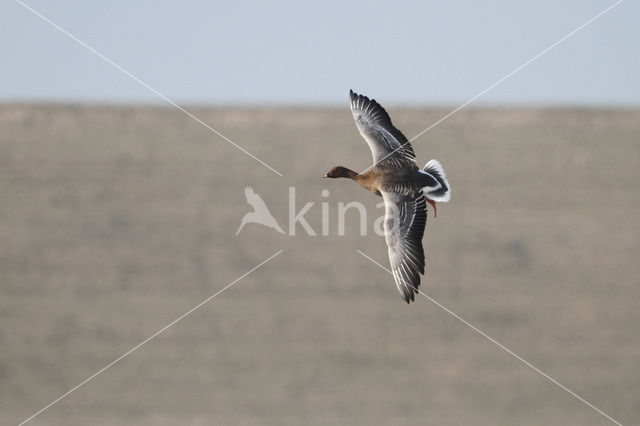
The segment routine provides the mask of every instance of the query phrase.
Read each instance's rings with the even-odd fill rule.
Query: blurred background
[[[347,101],[350,88],[379,100],[410,139],[616,2],[494,2],[301,3],[297,2],[53,2],[5,0],[0,12],[0,191],[0,424],[17,424],[279,250],[283,253],[29,422],[44,425],[128,424],[318,424],[608,425],[613,423],[422,297],[408,306],[401,300],[391,276],[357,253],[358,249],[387,266],[384,238],[359,235],[359,215],[349,212],[346,237],[337,237],[337,203],[357,201],[367,205],[369,230],[380,213],[377,198],[351,182],[321,180],[323,173],[339,163],[359,171],[370,165],[370,151],[355,129]],[[639,253],[640,110],[638,3],[624,1],[414,141],[419,164],[436,157],[443,163],[453,189],[452,202],[439,206],[438,219],[429,216],[424,242],[428,267],[420,289],[625,425],[640,421]],[[310,236],[299,226],[294,238],[251,223],[236,237],[242,215],[250,211],[243,190],[250,184],[286,231],[289,214],[288,187],[296,187],[296,209],[312,201],[307,219],[319,233],[322,201],[329,203],[330,236]],[[159,96],[172,100],[282,174],[274,173]]]

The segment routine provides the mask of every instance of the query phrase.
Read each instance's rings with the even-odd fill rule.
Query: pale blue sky
[[[466,101],[615,2],[575,0],[507,1],[373,1],[345,2],[332,0],[319,2],[285,1],[262,2],[242,1],[67,1],[23,0],[37,10],[176,102],[183,104],[344,104],[350,87],[391,104],[454,105]],[[637,1],[627,0],[482,97],[474,104],[635,105],[640,105],[640,6]],[[0,1],[0,102],[27,101],[137,103],[164,103],[161,99],[12,0]]]

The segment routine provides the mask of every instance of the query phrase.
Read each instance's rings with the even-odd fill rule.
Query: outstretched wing
[[[362,95],[359,95],[350,90],[350,97],[351,109],[358,129],[360,133],[367,142],[371,150],[375,164],[385,158],[404,158],[415,163],[415,154],[411,145],[403,134],[398,129],[394,127],[388,114],[381,105],[374,100]]]
[[[266,210],[268,211],[268,209],[262,198],[256,193],[250,185],[245,188],[245,196],[248,203],[250,205],[254,208],[254,211],[259,212]]]
[[[424,274],[425,262],[422,240],[426,223],[426,205],[424,196],[421,192],[411,196],[404,196],[400,194],[388,192],[382,192],[382,196],[385,203],[385,215],[384,228],[391,268],[397,286],[404,300],[408,303],[414,300],[414,296],[420,284],[420,274]]]

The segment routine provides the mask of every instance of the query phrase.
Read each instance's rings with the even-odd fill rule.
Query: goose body
[[[426,223],[428,201],[435,208],[435,202],[446,202],[450,200],[451,189],[443,169],[438,160],[431,160],[421,170],[417,165],[413,149],[409,141],[398,129],[394,127],[388,114],[381,105],[374,100],[350,91],[351,108],[358,130],[368,144],[373,156],[374,164],[361,174],[342,166],[333,167],[324,177],[329,178],[347,178],[355,181],[365,188],[382,197],[385,204],[384,228],[392,272],[400,294],[407,303],[413,301],[420,283],[420,275],[425,273],[425,260],[422,240]]]

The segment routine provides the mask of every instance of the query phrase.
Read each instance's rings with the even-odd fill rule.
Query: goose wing
[[[385,110],[378,102],[363,95],[359,95],[350,90],[350,99],[351,109],[358,129],[360,133],[367,142],[371,150],[375,164],[385,158],[403,158],[415,163],[415,154],[411,145],[407,139],[398,129],[394,127],[388,114]]]
[[[401,295],[407,303],[414,300],[414,296],[420,283],[420,274],[424,274],[425,260],[422,239],[426,223],[426,202],[422,193],[417,193],[411,196],[406,196],[401,194],[383,191],[382,195],[385,205],[385,213],[384,228],[391,268],[396,284]]]

